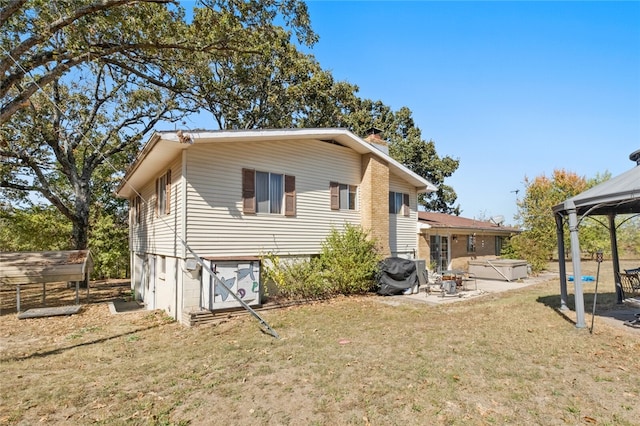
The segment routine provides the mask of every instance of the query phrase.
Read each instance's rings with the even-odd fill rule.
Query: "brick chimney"
[[[382,131],[374,127],[367,130],[367,136],[363,139],[379,150],[388,155],[389,153],[388,144],[381,136]]]
[[[389,172],[388,163],[373,153],[369,153],[362,156],[362,177],[360,189],[361,223],[364,229],[370,232],[371,236],[377,241],[380,252],[386,257],[390,255],[389,234],[389,209],[388,205],[389,193]],[[373,128],[368,130],[365,140],[377,149],[388,155],[388,144],[380,136],[381,130]]]

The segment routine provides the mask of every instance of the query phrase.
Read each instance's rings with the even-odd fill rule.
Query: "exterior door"
[[[147,309],[151,310],[156,309],[156,256],[148,256],[146,263],[146,270],[148,267],[148,272],[146,275],[144,301],[147,307]]]
[[[430,238],[430,265],[435,265],[435,272],[441,272],[449,269],[450,260],[449,245],[449,236],[433,235]]]

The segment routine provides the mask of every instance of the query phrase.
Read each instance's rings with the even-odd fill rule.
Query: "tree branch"
[[[8,5],[0,11],[0,26],[3,26],[11,16],[15,14],[28,0],[13,0],[15,1],[10,1]]]
[[[35,191],[40,193],[49,201],[60,210],[61,213],[72,221],[74,216],[72,210],[67,207],[64,203],[52,190],[46,178],[39,165],[34,161],[32,156],[24,151],[20,153],[12,152],[11,157],[20,160],[23,164],[34,172],[36,176],[36,181],[41,185],[21,185],[14,182],[0,181],[0,187],[19,190],[23,189],[27,191]]]
[[[6,59],[0,61],[0,75],[4,74],[11,66],[10,58],[18,58],[34,46],[42,42],[58,31],[68,26],[75,21],[81,18],[95,13],[101,11],[107,10],[130,3],[157,3],[161,4],[176,3],[172,0],[101,0],[94,3],[74,10],[74,14],[63,17],[51,23],[38,34],[35,34],[28,38],[8,52]],[[18,11],[21,5],[17,7],[9,6],[5,9],[12,9],[7,11],[5,20]],[[4,15],[5,10],[1,11]]]

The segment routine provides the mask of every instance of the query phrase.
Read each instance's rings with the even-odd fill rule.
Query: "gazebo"
[[[640,149],[629,155],[630,160],[636,162],[636,167],[611,179],[593,187],[553,207],[556,223],[559,263],[561,299],[561,310],[567,310],[567,287],[563,222],[568,219],[575,291],[576,328],[585,328],[584,298],[581,278],[580,249],[578,236],[580,222],[584,217],[597,215],[608,217],[614,275],[614,282],[618,283],[618,275],[620,269],[615,220],[617,214],[640,214]],[[617,301],[621,304],[622,298],[620,287],[616,286]]]

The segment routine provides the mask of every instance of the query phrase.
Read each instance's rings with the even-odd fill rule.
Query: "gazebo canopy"
[[[585,328],[584,313],[584,298],[582,290],[579,240],[578,235],[580,222],[583,217],[594,215],[606,215],[609,219],[609,229],[611,242],[614,277],[615,282],[618,283],[618,274],[620,270],[617,243],[615,216],[619,214],[633,214],[640,213],[640,149],[630,154],[629,158],[637,164],[634,168],[611,179],[593,187],[553,207],[553,211],[556,218],[561,294],[561,309],[566,309],[567,290],[564,253],[564,217],[568,218],[574,274],[576,317],[576,327]],[[619,303],[622,299],[621,292],[617,285],[616,290]]]
[[[627,171],[566,200],[562,203],[554,206],[553,212],[564,214],[574,206],[578,215],[598,215],[619,214],[640,213],[640,167],[637,166]]]

